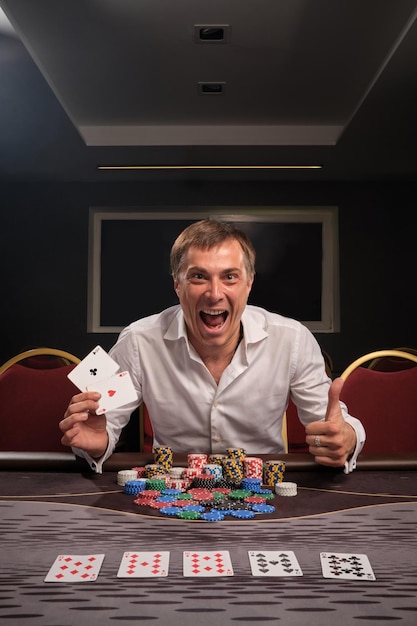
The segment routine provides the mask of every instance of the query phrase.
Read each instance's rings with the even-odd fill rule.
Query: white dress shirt
[[[251,305],[247,306],[242,317],[243,337],[232,359],[217,384],[188,339],[181,307],[177,305],[160,313],[136,321],[123,330],[110,354],[123,371],[129,370],[138,395],[137,402],[108,413],[107,422],[109,445],[103,458],[97,462],[84,452],[74,449],[75,453],[87,459],[94,470],[102,472],[102,464],[113,452],[122,429],[127,423],[133,410],[143,401],[147,406],[152,423],[155,445],[171,446],[173,452],[224,453],[228,447],[243,447],[248,455],[263,454],[278,455],[284,452],[282,436],[282,421],[290,396],[298,409],[299,417],[303,424],[325,419],[330,381],[326,374],[320,347],[311,332],[299,322]],[[355,452],[345,467],[345,472],[351,472],[356,466],[356,460],[365,440],[365,432],[360,421],[349,415],[346,406],[341,403],[344,419],[355,428],[357,440]]]

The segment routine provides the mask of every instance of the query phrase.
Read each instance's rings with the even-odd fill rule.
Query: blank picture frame
[[[248,302],[299,320],[315,333],[334,333],[340,330],[338,224],[338,208],[334,206],[270,207],[228,207],[200,207],[196,210],[180,210],[176,207],[90,207],[89,235],[87,330],[92,333],[118,333],[132,321],[158,312],[178,302],[169,268],[170,249],[176,237],[188,224],[209,217],[234,223],[248,234],[256,249],[256,275]]]

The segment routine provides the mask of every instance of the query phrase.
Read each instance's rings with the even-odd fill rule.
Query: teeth
[[[204,309],[203,313],[209,315],[215,316],[224,314],[226,312],[223,310],[221,311],[205,310]]]

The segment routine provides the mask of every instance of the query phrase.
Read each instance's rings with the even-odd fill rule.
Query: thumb
[[[328,404],[326,414],[325,421],[337,421],[342,417],[341,412],[339,401],[340,394],[344,383],[343,379],[339,377],[333,380],[328,393]]]

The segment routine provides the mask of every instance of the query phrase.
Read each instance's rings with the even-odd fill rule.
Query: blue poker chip
[[[214,522],[215,521],[222,521],[224,518],[224,516],[220,511],[214,510],[201,514],[201,518],[202,520]]]
[[[195,505],[187,505],[181,508],[186,511],[194,511],[200,513],[204,512],[205,511],[205,507],[201,505],[197,504]]]
[[[176,516],[182,509],[182,508],[174,506],[170,507],[164,507],[158,510],[165,515],[172,516]]]
[[[157,498],[156,497],[156,501],[161,502],[168,502],[166,503],[172,502],[176,500],[176,497],[173,495],[162,495]]]
[[[161,493],[164,495],[171,495],[173,496],[178,495],[182,493],[180,489],[166,488],[168,489],[163,489]]]
[[[271,513],[275,511],[275,507],[271,505],[259,503],[257,504],[253,504],[251,508],[253,509],[251,510],[257,513]]]
[[[231,511],[231,515],[234,517],[241,519],[251,519],[255,517],[255,513],[253,510],[241,509],[239,510],[235,510]]]

